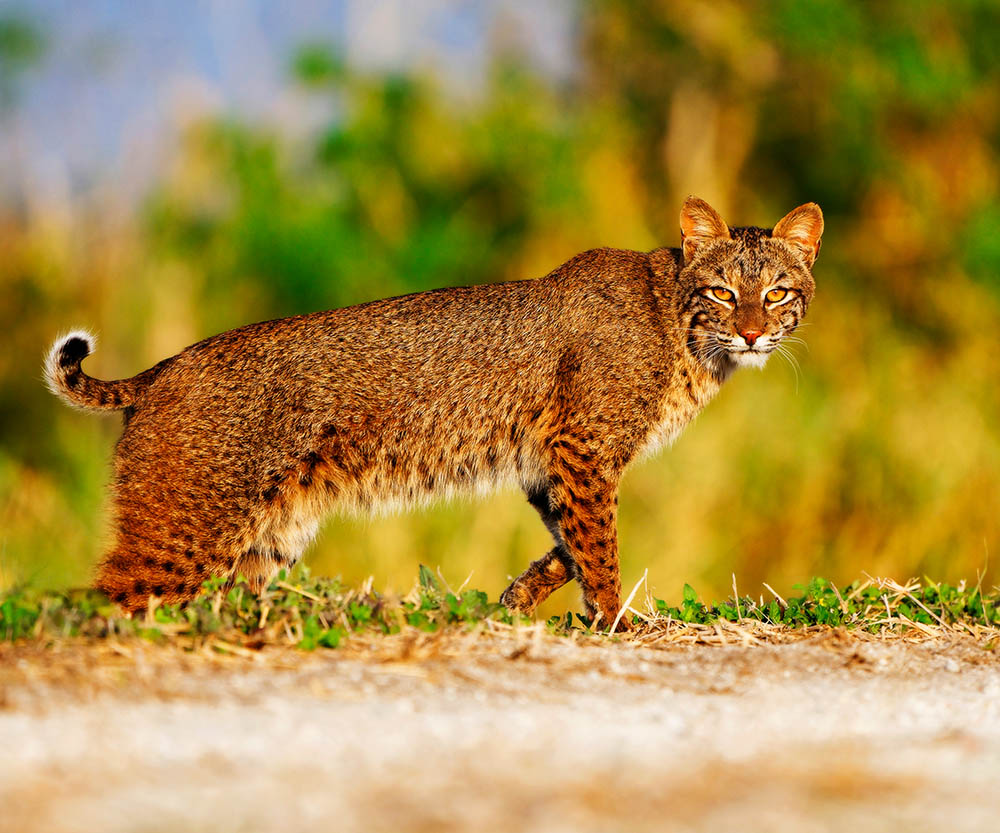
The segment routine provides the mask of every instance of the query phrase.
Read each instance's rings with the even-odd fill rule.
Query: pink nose
[[[748,346],[752,346],[759,337],[763,335],[763,331],[754,329],[748,329],[740,331]]]

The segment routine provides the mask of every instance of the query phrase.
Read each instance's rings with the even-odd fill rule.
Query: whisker
[[[810,352],[810,348],[808,343],[802,339],[794,336],[784,336],[781,340],[782,343],[790,342],[793,344],[802,345],[808,353]]]
[[[800,345],[805,347],[806,351],[809,352],[809,345],[806,343],[799,340],[792,340],[793,342],[791,345],[784,343],[788,340],[782,340],[777,346],[783,346],[786,351],[797,360],[798,358],[794,352],[794,348]]]
[[[792,369],[795,380],[795,391],[797,396],[799,391],[799,369],[797,360],[787,347],[778,344],[775,349],[778,354],[787,362]]]

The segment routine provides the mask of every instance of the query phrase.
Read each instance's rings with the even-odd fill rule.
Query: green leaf
[[[346,633],[341,627],[333,627],[325,630],[320,634],[316,641],[318,645],[328,648],[337,648],[344,637]]]
[[[419,567],[419,582],[422,588],[426,591],[440,593],[441,589],[440,581],[426,565],[421,564]]]
[[[365,625],[371,620],[373,612],[372,608],[368,605],[356,602],[351,602],[348,608],[348,615],[353,621],[360,625]]]

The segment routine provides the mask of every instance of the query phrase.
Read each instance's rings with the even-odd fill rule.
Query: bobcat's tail
[[[81,370],[81,363],[93,350],[95,338],[85,331],[74,331],[57,339],[47,355],[44,366],[44,379],[50,390],[73,406],[97,410],[120,410],[133,405],[155,376],[159,366],[129,379],[113,381],[98,380],[87,375]]]

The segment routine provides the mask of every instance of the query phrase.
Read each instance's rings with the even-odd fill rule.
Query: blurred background
[[[602,245],[641,249],[678,244],[678,207],[689,192],[709,200],[732,225],[770,225],[802,201],[820,202],[828,224],[798,373],[776,358],[763,372],[741,371],[671,449],[629,471],[622,490],[620,528],[626,591],[647,569],[654,593],[676,600],[685,581],[710,598],[728,594],[734,572],[741,592],[759,593],[765,580],[782,593],[818,574],[842,583],[869,574],[996,581],[1000,546],[1000,4],[994,0],[853,2],[849,0],[777,0],[773,2],[343,0],[135,3],[124,0],[0,2],[0,510],[0,589],[23,583],[53,587],[86,583],[107,539],[106,483],[121,416],[73,412],[41,385],[41,357],[57,333],[83,325],[101,338],[86,371],[102,378],[128,377],[205,336],[246,323],[435,287],[541,276],[579,251]],[[314,571],[355,581],[373,574],[376,588],[408,589],[421,562],[497,596],[507,580],[549,547],[547,533],[520,494],[375,520],[332,519],[305,559]],[[563,590],[546,610],[575,607],[577,591]]]

